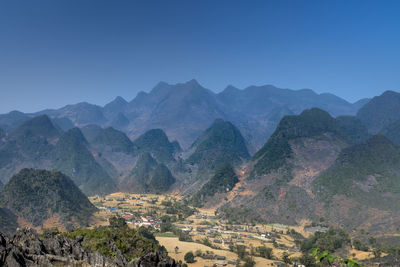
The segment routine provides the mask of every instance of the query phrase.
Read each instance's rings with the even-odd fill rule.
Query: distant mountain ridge
[[[237,126],[249,144],[252,152],[259,148],[273,132],[283,115],[299,114],[305,109],[317,107],[325,110],[334,116],[345,115],[354,115],[360,107],[368,101],[364,99],[352,104],[332,94],[318,94],[309,89],[295,90],[277,88],[271,85],[261,86],[250,86],[241,90],[229,85],[223,92],[215,93],[203,87],[195,79],[185,83],[180,83],[173,85],[161,82],[154,87],[149,93],[141,92],[130,102],[118,97],[103,107],[84,102],[54,110],[46,110],[31,114],[25,114],[16,112],[0,115],[0,127],[9,129],[32,116],[46,114],[56,121],[62,119],[67,119],[75,126],[82,127],[89,124],[96,124],[104,127],[111,126],[126,133],[130,138],[134,139],[148,130],[158,128],[163,129],[171,140],[177,140],[184,148],[188,148],[193,142],[215,119],[220,118],[230,121]],[[72,128],[66,121],[58,121],[65,129]]]

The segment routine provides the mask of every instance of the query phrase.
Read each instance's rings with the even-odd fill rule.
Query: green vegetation
[[[364,125],[357,117],[351,116],[340,116],[336,118],[336,121],[342,132],[347,135],[347,139],[349,143],[353,144],[357,144],[366,141],[370,136],[368,132],[368,130]]]
[[[148,153],[144,153],[140,155],[138,160],[130,175],[124,180],[125,190],[133,190],[136,192],[157,193],[166,192],[175,181],[175,180],[168,168],[163,164],[158,162]]]
[[[53,124],[47,115],[41,115],[28,120],[24,122],[14,130],[12,131],[11,135],[15,138],[22,138],[26,136],[26,135],[39,136],[47,138],[54,138],[59,136],[59,131],[55,128]]]
[[[264,175],[276,170],[285,165],[287,159],[291,157],[293,153],[290,146],[289,141],[296,138],[313,137],[329,132],[339,136],[345,139],[345,135],[338,126],[336,121],[326,112],[317,108],[303,111],[300,115],[285,116],[280,122],[277,128],[273,134],[268,140],[266,144],[254,155],[253,159],[256,163],[253,171],[253,175]]]
[[[193,263],[195,262],[195,258],[193,252],[190,251],[186,253],[184,257],[184,260],[188,263]]]
[[[226,163],[235,164],[239,164],[244,159],[249,159],[250,157],[243,137],[240,132],[232,123],[217,118],[212,125],[196,140],[192,146],[195,150],[193,154],[186,161],[191,164],[199,164],[199,169],[216,169]]]
[[[0,142],[1,144],[1,139],[5,137],[6,135],[6,131],[4,129],[0,128]]]
[[[69,177],[57,171],[52,171],[28,169],[23,169],[18,174],[14,175],[4,187],[0,196],[0,202],[1,206],[8,208],[17,215],[32,223],[35,226],[39,226],[47,219],[55,215],[59,216],[62,222],[66,223],[75,220],[83,225],[87,225],[89,218],[96,209],[87,198],[76,186]]]
[[[312,256],[315,257],[316,261],[320,263],[324,266],[335,266],[342,267],[340,266],[355,267],[362,267],[361,264],[354,260],[346,258],[342,258],[337,256],[332,256],[331,252],[327,250],[321,253],[319,253],[319,248],[313,249]]]
[[[395,144],[400,145],[400,120],[398,120],[388,125],[381,130],[380,133],[381,134],[385,136],[390,140],[395,143]]]
[[[66,174],[79,186],[84,193],[89,195],[96,194],[105,194],[117,191],[116,190],[116,185],[106,172],[96,161],[86,146],[87,142],[81,131],[77,128],[73,128],[61,136],[54,149],[52,156],[52,162],[54,167]]]
[[[159,129],[152,129],[143,134],[136,139],[133,143],[133,152],[136,156],[146,152],[150,153],[154,158],[160,162],[164,163],[168,163],[175,160],[174,159],[173,155],[176,149],[178,144],[169,142],[168,138],[163,130]]]
[[[256,248],[256,251],[259,256],[267,259],[273,259],[274,255],[273,257],[273,249],[265,246],[260,246]]]
[[[258,222],[262,224],[263,220],[254,210],[244,206],[245,205],[241,205],[236,207],[222,206],[222,207],[218,209],[218,217],[220,217],[226,219],[231,224],[252,223],[256,223]]]
[[[59,131],[54,126],[50,120],[45,114],[28,120],[23,123],[10,133],[5,144],[1,149],[0,154],[0,166],[2,167],[9,163],[14,159],[33,161],[39,160],[48,157],[52,149],[49,141],[59,136]]]
[[[371,134],[376,134],[380,132],[383,128],[399,120],[400,120],[400,115],[398,111],[400,110],[400,93],[392,91],[386,91],[381,95],[375,97],[362,107],[361,107],[357,113],[357,116],[363,123],[368,129]]]
[[[303,253],[309,253],[312,249],[316,248],[320,248],[322,250],[326,250],[332,252],[334,252],[339,249],[346,245],[350,245],[351,241],[350,237],[343,229],[337,229],[331,228],[325,233],[317,232],[305,240],[301,242],[300,248]]]
[[[400,192],[400,186],[397,173],[400,168],[400,148],[395,145],[383,136],[377,135],[372,137],[364,143],[346,148],[339,155],[334,165],[314,181],[314,190],[319,192],[320,197],[328,201],[335,195],[339,194],[357,198],[364,197],[372,197],[376,194],[380,195],[383,192]],[[364,182],[370,176],[374,176],[376,181],[373,187],[369,188],[368,194],[352,186],[358,182]],[[371,202],[374,205],[379,204]]]
[[[80,129],[86,140],[90,143],[92,143],[95,139],[103,130],[101,127],[95,124],[90,124],[82,127]]]
[[[188,206],[186,202],[174,201],[164,201],[160,204],[165,207],[165,210],[167,214],[172,215],[177,215],[179,220],[185,219],[186,218],[194,214],[197,210]]]
[[[208,200],[206,199],[213,196],[217,193],[225,193],[231,191],[235,185],[239,182],[238,178],[233,168],[230,164],[226,164],[221,167],[217,169],[213,177],[192,197],[191,201],[194,205],[199,207]]]
[[[131,229],[125,224],[121,224],[108,227],[97,227],[93,229],[79,229],[69,233],[65,233],[66,236],[73,239],[83,238],[82,246],[90,251],[96,251],[106,256],[111,257],[115,256],[115,250],[112,246],[116,246],[129,261],[132,261],[150,252],[154,252],[158,251],[166,255],[166,251],[164,247],[160,246],[154,237],[152,233],[145,228],[142,227],[137,230],[135,229]]]
[[[133,149],[133,144],[129,138],[122,132],[118,131],[111,127],[108,127],[100,132],[94,139],[93,142],[95,144],[99,144],[107,146],[111,148],[113,152],[117,152],[132,153]]]
[[[14,214],[9,210],[5,208],[1,208],[0,206],[0,232],[2,232],[8,234],[13,234],[17,228],[18,226],[17,220],[17,216]]]

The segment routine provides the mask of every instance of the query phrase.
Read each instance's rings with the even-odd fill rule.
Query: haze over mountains
[[[67,176],[86,195],[106,194],[118,191],[141,193],[177,193],[183,195],[194,205],[219,207],[219,215],[234,220],[257,220],[293,224],[305,219],[317,220],[323,218],[348,229],[360,227],[375,229],[380,233],[390,230],[400,221],[396,205],[385,205],[400,201],[397,188],[400,180],[399,115],[400,93],[388,91],[370,100],[361,100],[353,104],[331,94],[317,94],[310,90],[279,89],[272,86],[252,86],[242,90],[230,86],[220,93],[216,94],[193,81],[175,85],[160,83],[149,93],[140,93],[130,103],[120,97],[103,107],[83,103],[67,106],[57,110],[47,110],[32,114],[24,114],[16,111],[0,115],[0,181],[4,195],[11,196],[10,185],[14,175],[24,168],[56,170]],[[9,221],[15,222],[15,209],[10,214],[10,206],[3,203],[1,212],[8,215]],[[393,214],[394,221],[387,222],[388,214]]]
[[[31,114],[25,114],[15,111],[8,114],[0,115],[0,128],[9,129],[13,128],[28,117],[45,114],[54,119],[59,126],[65,130],[73,126],[81,127],[90,124],[96,124],[104,127],[111,126],[116,129],[124,131],[130,138],[134,139],[148,130],[158,128],[163,129],[171,140],[177,140],[183,148],[188,148],[193,142],[215,119],[220,118],[230,121],[239,128],[250,146],[250,151],[253,152],[264,144],[265,140],[271,135],[281,118],[285,115],[298,114],[306,108],[318,107],[327,111],[334,116],[343,115],[354,115],[361,106],[368,100],[364,99],[352,104],[332,94],[317,94],[310,89],[294,90],[277,88],[271,85],[261,86],[251,86],[242,90],[229,86],[219,94],[202,87],[195,79],[188,82],[172,85],[160,81],[149,93],[141,92],[130,102],[118,97],[103,107],[86,103],[81,103],[66,106],[56,110],[46,110]]]

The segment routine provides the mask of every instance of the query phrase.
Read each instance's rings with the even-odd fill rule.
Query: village
[[[296,226],[289,226],[281,224],[248,224],[244,225],[230,224],[226,221],[216,218],[214,209],[195,209],[184,204],[182,199],[178,196],[167,195],[115,193],[104,197],[98,196],[91,197],[90,201],[100,210],[95,214],[96,219],[91,226],[108,225],[108,218],[115,216],[124,218],[129,227],[139,228],[144,227],[151,229],[159,243],[166,248],[170,256],[179,261],[185,262],[184,256],[189,252],[193,253],[196,262],[186,263],[192,267],[215,266],[236,266],[239,260],[243,260],[242,252],[251,255],[255,266],[292,266],[285,263],[293,262],[293,266],[301,266],[292,261],[284,262],[284,259],[298,259],[301,255],[298,241],[309,236],[313,231],[324,231],[328,229],[311,227],[306,222],[302,225]]]

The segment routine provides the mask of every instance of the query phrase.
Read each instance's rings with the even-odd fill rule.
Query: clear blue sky
[[[229,84],[242,88],[251,85],[273,84],[279,87],[296,89],[310,88],[318,92],[331,92],[350,101],[379,94],[386,90],[400,91],[400,0],[373,1],[328,0],[224,1],[171,1],[142,1],[60,0],[36,1],[2,0],[0,4],[0,113],[16,109],[27,112],[60,107],[66,104],[84,101],[103,105],[119,94],[130,101],[140,90],[149,91],[159,80],[173,83],[186,81],[195,78],[204,86],[217,92],[222,90]]]

